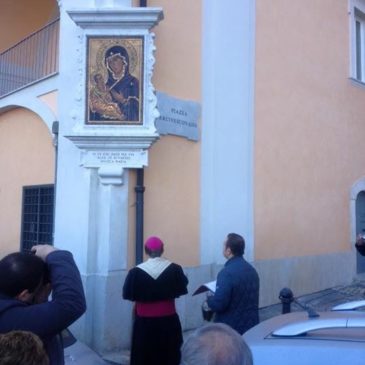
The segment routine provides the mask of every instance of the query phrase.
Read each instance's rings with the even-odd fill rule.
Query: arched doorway
[[[351,245],[352,245],[356,260],[356,270],[357,274],[365,272],[365,257],[361,256],[357,251],[355,247],[356,237],[359,233],[362,233],[365,228],[365,177],[362,177],[354,183],[351,188],[350,197],[351,226]]]
[[[365,191],[363,190],[358,193],[356,198],[355,205],[356,227],[356,236],[360,233],[365,233]],[[356,259],[357,273],[361,273],[365,272],[365,257],[356,252]]]

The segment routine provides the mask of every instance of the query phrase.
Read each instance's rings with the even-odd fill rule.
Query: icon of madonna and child
[[[125,41],[125,47],[120,43],[106,47],[106,43],[110,45],[110,40],[104,40],[96,39],[89,39],[89,46],[89,73],[88,78],[89,82],[88,89],[88,124],[142,124],[141,111],[141,102],[142,96],[139,79],[142,78],[141,54],[142,50],[142,40],[137,38],[137,44],[131,45],[131,41]],[[92,52],[93,48],[97,50]]]

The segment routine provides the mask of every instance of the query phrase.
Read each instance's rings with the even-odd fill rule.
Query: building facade
[[[102,354],[129,348],[132,306],[120,297],[125,274],[139,259],[141,248],[140,236],[158,235],[164,240],[166,257],[183,265],[190,281],[188,295],[177,302],[185,330],[202,324],[200,309],[202,297],[190,295],[202,283],[213,279],[223,261],[222,241],[229,232],[241,233],[246,239],[246,257],[258,270],[261,281],[260,306],[277,303],[281,287],[290,287],[296,296],[349,282],[365,269],[365,263],[354,247],[355,236],[364,229],[365,154],[364,135],[365,59],[364,54],[365,0],[320,1],[308,0],[305,7],[300,1],[232,0],[223,2],[218,0],[148,0],[146,5],[137,1],[109,0],[38,0],[30,6],[26,0],[5,1],[1,15],[0,63],[0,200],[1,254],[27,247],[33,242],[50,243],[73,252],[83,277],[88,303],[88,313],[74,326],[75,333]],[[88,105],[90,86],[94,83],[90,66],[90,40],[116,38],[143,38],[143,98],[141,123],[91,123]],[[192,104],[200,109],[198,138],[190,139],[180,133],[162,134],[157,128],[159,103],[163,98],[176,115]],[[143,230],[136,212],[138,190],[143,193]],[[26,197],[34,191],[38,194],[28,205]],[[53,187],[53,201],[47,200],[42,194],[48,195]],[[126,152],[131,153],[133,164],[126,163]],[[102,160],[103,152],[109,160]]]

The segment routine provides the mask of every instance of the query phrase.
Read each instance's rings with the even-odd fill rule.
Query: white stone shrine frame
[[[107,8],[88,9],[88,11],[76,10],[67,10],[68,14],[75,24],[83,30],[78,37],[77,58],[79,82],[74,98],[73,107],[69,112],[69,116],[73,122],[71,133],[66,135],[82,152],[80,156],[80,164],[86,167],[101,167],[107,164],[117,164],[123,168],[140,168],[148,164],[148,149],[159,136],[156,131],[154,123],[159,114],[157,108],[157,100],[151,80],[155,61],[154,54],[154,34],[149,31],[154,26],[162,19],[162,10],[158,8]],[[90,65],[88,49],[90,42],[96,42],[99,38],[99,48],[104,52],[101,57],[107,58],[106,52],[114,47],[126,50],[129,58],[129,70],[132,78],[139,82],[139,95],[130,95],[131,102],[138,100],[138,118],[112,118],[111,122],[90,123],[89,113],[90,79],[92,73],[98,72],[97,66],[105,81],[108,75],[107,68],[102,69],[100,60],[94,61],[98,64]],[[112,83],[108,87],[112,89]],[[103,156],[108,158],[97,158]]]
[[[130,344],[131,313],[131,303],[121,300],[120,290],[126,274],[128,260],[133,254],[129,245],[129,169],[140,168],[148,164],[148,149],[158,138],[154,123],[159,114],[157,110],[157,101],[151,80],[155,61],[154,54],[154,34],[149,31],[163,18],[162,8],[134,8],[129,0],[57,0],[60,7],[60,46],[58,94],[59,134],[54,243],[56,247],[71,251],[81,272],[89,310],[72,328],[76,336],[100,353],[110,351],[111,347],[128,348]],[[107,47],[107,43],[100,42],[104,58],[111,56],[115,50],[125,57],[121,49],[111,49],[113,45],[129,47],[125,41],[140,40],[140,72],[130,72],[138,81],[143,93],[139,98],[139,116],[137,121],[124,120],[120,123],[87,123],[87,112],[89,91],[87,85],[88,75],[88,39],[102,39],[117,43]],[[131,47],[127,58],[133,58]]]

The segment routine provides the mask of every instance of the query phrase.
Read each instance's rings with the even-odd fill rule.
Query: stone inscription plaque
[[[155,124],[157,130],[159,134],[170,134],[185,137],[194,141],[199,141],[199,124],[198,126],[200,115],[200,104],[196,102],[183,100],[174,98],[166,94],[157,91],[157,103],[160,117],[156,119]]]
[[[104,165],[117,164],[123,167],[128,168],[140,168],[147,165],[148,161],[148,155],[147,151],[141,150],[134,150],[112,151],[90,151],[84,152],[81,158],[81,164],[85,167],[99,167]]]

